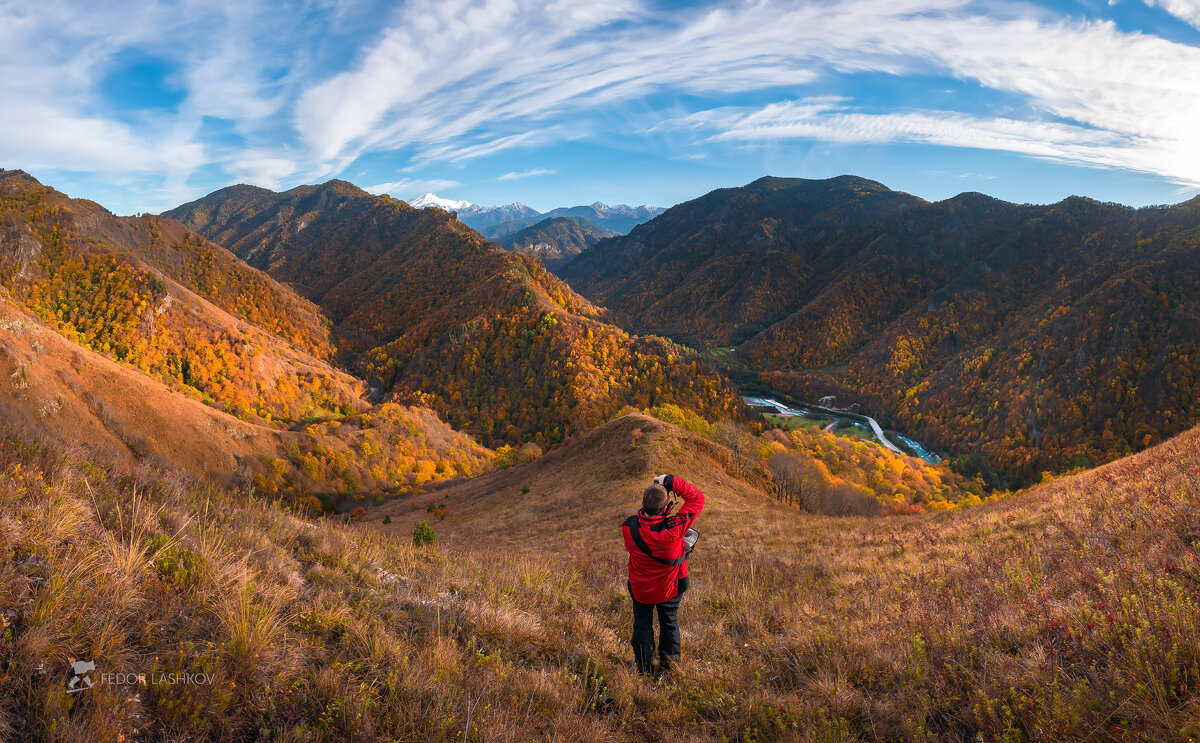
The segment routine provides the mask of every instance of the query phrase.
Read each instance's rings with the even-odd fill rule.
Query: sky
[[[71,196],[93,199],[119,214],[162,211],[236,182],[281,189],[338,178],[407,200],[427,191],[484,205],[521,201],[541,210],[596,201],[667,206],[766,175],[823,178],[850,172],[932,200],[976,190],[1016,202],[1051,203],[1073,193],[1136,206],[1179,202],[1200,193],[1200,0],[1083,0],[1072,2],[845,0],[838,2],[664,2],[652,0],[412,0],[403,3],[338,0],[0,0],[0,168],[21,168]]]

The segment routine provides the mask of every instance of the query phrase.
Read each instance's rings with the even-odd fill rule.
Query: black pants
[[[653,669],[653,660],[655,649],[654,622],[654,613],[657,608],[659,623],[659,636],[658,651],[660,668],[666,670],[680,658],[681,644],[678,620],[678,610],[681,599],[688,586],[688,578],[683,578],[678,580],[679,592],[677,596],[667,601],[656,604],[646,604],[633,600],[634,625],[631,643],[637,668],[640,673],[650,673]]]

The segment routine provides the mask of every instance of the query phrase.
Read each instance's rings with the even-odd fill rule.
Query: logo
[[[73,675],[67,685],[66,693],[76,693],[90,688],[95,685],[88,674],[96,670],[95,662],[89,661],[74,661],[71,666]]]
[[[67,684],[66,693],[77,693],[91,688],[96,685],[90,674],[97,673],[98,681],[103,684],[117,686],[146,685],[170,685],[181,684],[212,685],[216,679],[213,673],[175,672],[96,672],[96,664],[92,661],[74,661],[71,665],[72,675]]]

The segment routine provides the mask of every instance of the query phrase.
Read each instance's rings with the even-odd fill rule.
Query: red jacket
[[[638,533],[654,555],[669,561],[683,558],[685,549],[683,538],[703,509],[705,496],[699,489],[682,478],[669,476],[667,480],[668,489],[681,497],[684,503],[674,515],[647,515],[641,510],[636,516]],[[689,576],[686,560],[676,565],[663,564],[643,552],[634,541],[630,532],[631,519],[621,526],[625,544],[629,555],[628,566],[629,586],[634,600],[640,603],[655,604],[670,600],[679,594],[679,580]]]

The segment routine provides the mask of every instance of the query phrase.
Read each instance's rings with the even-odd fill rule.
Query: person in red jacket
[[[705,496],[698,488],[680,477],[661,475],[644,491],[642,509],[623,523],[622,528],[628,559],[628,587],[633,601],[634,623],[632,643],[637,670],[641,673],[652,673],[655,644],[653,618],[657,609],[660,628],[658,651],[660,672],[668,671],[679,660],[681,647],[677,612],[682,595],[688,588],[687,552],[691,549],[685,538],[704,506]],[[677,513],[671,514],[672,494],[679,496],[683,502]]]

